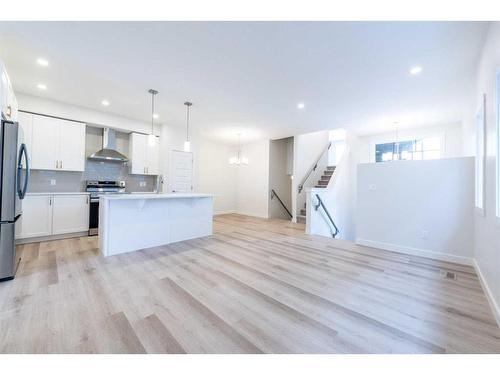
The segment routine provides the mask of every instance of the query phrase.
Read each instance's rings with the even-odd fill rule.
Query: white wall
[[[236,170],[228,164],[229,157],[234,154],[234,147],[216,142],[200,137],[196,134],[191,134],[190,138],[194,161],[193,180],[193,188],[195,192],[214,194],[214,213],[218,214],[235,212],[236,208]],[[169,176],[169,163],[170,151],[175,150],[183,150],[185,138],[185,128],[169,125],[162,125],[160,141],[161,146],[160,159],[162,173],[164,177],[164,183],[163,190],[168,192]]]
[[[473,253],[473,229],[474,159],[468,157],[425,161],[408,161],[362,164],[358,165],[356,227],[357,243],[364,245],[404,252],[446,260],[471,264]]]
[[[475,154],[475,121],[474,117],[483,93],[486,93],[486,153],[485,176],[485,203],[484,216],[474,213],[475,230],[474,241],[474,256],[477,263],[476,266],[485,290],[495,313],[498,324],[500,325],[500,219],[496,217],[496,163],[497,135],[496,120],[500,115],[495,101],[497,97],[496,90],[496,75],[500,70],[500,26],[499,22],[492,22],[490,26],[478,65],[474,94],[470,99],[467,118],[464,127],[465,141],[464,148],[468,154]]]
[[[269,213],[268,208],[268,199],[270,190],[269,185],[269,139],[248,144],[242,146],[242,156],[249,158],[249,164],[246,166],[230,166],[236,170],[236,212],[242,214],[260,217],[267,218]]]
[[[44,98],[20,93],[16,93],[17,98],[20,110],[53,116],[71,120],[75,120],[95,125],[109,127],[125,132],[132,132],[151,133],[151,124],[146,121],[139,121],[116,115],[102,111],[98,111],[86,108]],[[155,125],[155,134],[160,135],[161,129],[161,125]]]
[[[290,179],[293,168],[289,165],[292,164],[293,155],[290,151],[291,149],[293,153],[293,138],[288,138],[270,141],[269,160],[269,190],[274,189],[288,210],[291,210],[291,188],[292,180]],[[269,217],[272,218],[290,219],[289,215],[282,206],[277,198],[275,197],[271,199],[271,195],[269,195]]]
[[[303,208],[303,204],[305,201],[305,188],[299,196],[298,191],[298,186],[315,161],[316,161],[329,142],[329,131],[321,131],[295,136],[294,139],[294,154],[292,192],[292,213],[294,216],[294,220],[296,219],[297,211]],[[321,174],[323,171],[318,167],[317,173],[309,178],[312,181],[317,180],[317,174]]]
[[[401,141],[431,137],[441,137],[441,144],[442,158],[446,158],[459,157],[463,156],[462,133],[462,126],[459,122],[455,124],[449,124],[427,127],[422,127],[407,129],[399,129],[398,134],[396,139],[396,130],[389,132],[359,137],[360,162],[364,163],[375,162],[375,145],[381,143],[395,142],[396,140]]]

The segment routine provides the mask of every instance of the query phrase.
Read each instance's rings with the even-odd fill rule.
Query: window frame
[[[486,193],[485,184],[486,160],[486,94],[483,93],[481,99],[478,110],[476,112],[474,120],[475,120],[475,134],[476,138],[475,143],[475,174],[474,178],[475,184],[474,183],[475,189],[474,204],[477,214],[481,216],[485,216],[485,191]],[[478,182],[481,177],[481,196],[478,198]],[[483,175],[478,176],[479,171],[480,169]],[[480,148],[482,152],[481,158],[479,154]],[[480,129],[483,134],[478,134]],[[480,165],[480,160],[483,163]],[[478,204],[479,201],[480,207]]]
[[[439,148],[440,156],[438,159],[418,159],[408,160],[404,159],[392,160],[390,161],[420,161],[437,160],[446,158],[446,137],[445,132],[440,132],[436,134],[427,134],[419,135],[415,137],[401,137],[401,139],[396,141],[394,138],[384,137],[377,140],[371,142],[370,162],[377,163],[377,145],[393,143],[400,143],[416,141],[422,141],[429,138],[438,138],[440,143],[440,150]],[[437,151],[435,150],[426,150],[429,151]],[[422,155],[423,157],[423,150]]]
[[[496,99],[496,145],[496,184],[495,188],[496,198],[496,212],[495,214],[497,224],[500,229],[500,70],[498,70],[496,77],[496,85],[495,89]]]

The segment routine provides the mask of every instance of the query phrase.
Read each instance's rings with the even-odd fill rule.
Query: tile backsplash
[[[122,180],[126,182],[126,189],[131,192],[148,191],[153,191],[156,187],[156,176],[130,175],[127,163],[105,162],[90,160],[87,159],[85,165],[85,172],[79,172],[31,170],[29,187],[28,192],[70,192],[85,191],[85,180]],[[87,156],[100,149],[102,142],[102,130],[93,127],[87,126],[86,143],[86,154]],[[123,133],[120,137],[118,150],[128,156],[128,135]]]

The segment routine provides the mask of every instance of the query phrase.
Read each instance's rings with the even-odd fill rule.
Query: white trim
[[[398,245],[377,241],[375,241],[357,238],[355,242],[359,245],[371,247],[405,254],[418,256],[443,261],[452,262],[464,265],[473,265],[473,259],[468,257],[444,253],[440,253],[433,251]]]
[[[474,257],[473,262],[474,268],[477,274],[481,285],[486,296],[492,311],[494,317],[496,321],[498,326],[500,327],[500,307],[496,301],[482,272],[478,263]]]
[[[497,223],[500,225],[500,71],[497,71],[496,82],[496,88],[495,92],[496,96],[496,140],[496,166],[495,164],[496,169],[495,173],[496,173],[495,199],[496,201],[495,207]]]
[[[83,232],[78,232],[61,234],[45,236],[34,237],[18,238],[15,239],[15,243],[16,245],[21,244],[34,243],[36,242],[49,241],[65,239],[77,237],[84,237],[89,236],[89,232],[87,231],[81,231]]]
[[[215,216],[218,215],[233,214],[237,212],[234,210],[221,210],[220,211],[216,211],[212,214]]]

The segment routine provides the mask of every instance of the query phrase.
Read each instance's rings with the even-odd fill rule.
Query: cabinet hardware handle
[[[52,197],[49,197],[49,205],[52,205]]]
[[[61,159],[60,163],[60,167],[62,170],[63,167],[63,163]]]

